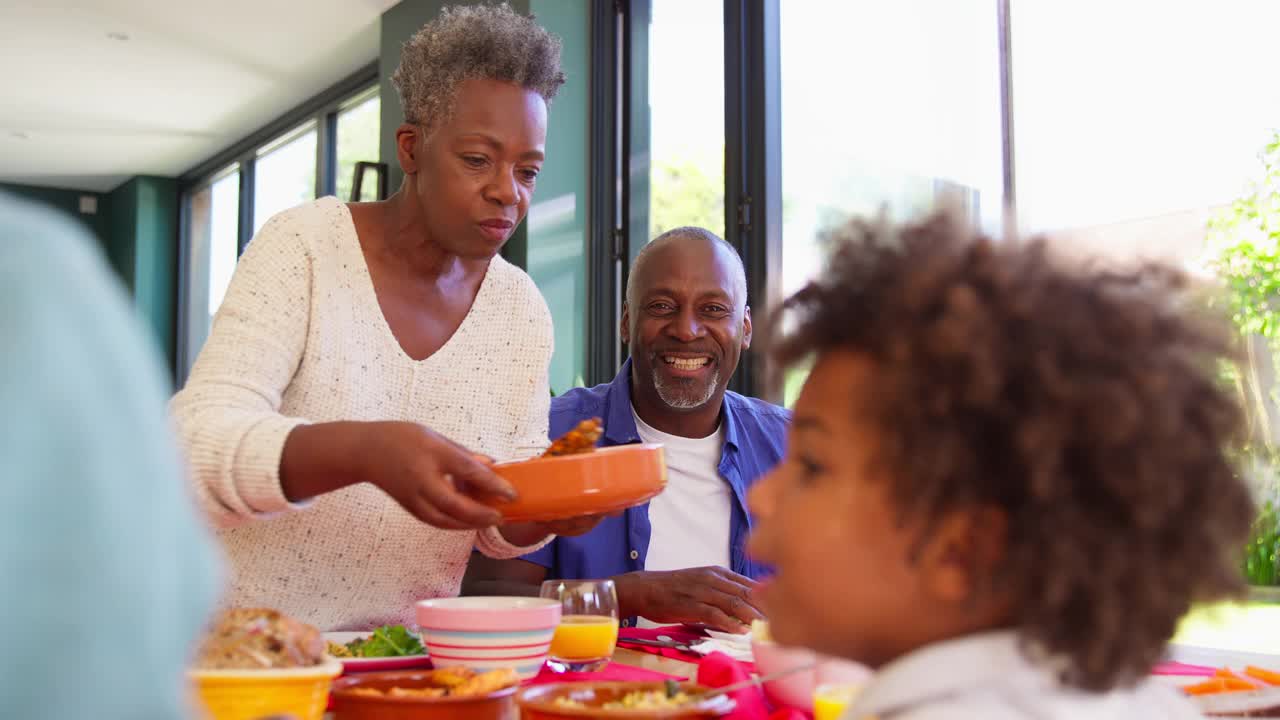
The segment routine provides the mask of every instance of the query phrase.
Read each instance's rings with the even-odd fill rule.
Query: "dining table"
[[[695,677],[698,669],[698,664],[682,660],[643,652],[619,646],[614,652],[613,661],[618,664],[633,667],[689,678]]]
[[[657,655],[618,646],[614,652],[612,662],[615,664],[692,679],[696,676],[699,667],[696,663],[674,658]],[[333,713],[327,713],[324,720],[333,720]]]

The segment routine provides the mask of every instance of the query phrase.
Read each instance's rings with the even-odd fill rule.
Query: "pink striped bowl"
[[[552,637],[561,617],[560,600],[524,597],[460,597],[426,600],[416,603],[416,615],[422,639],[435,667],[464,666],[480,671],[511,667],[523,679],[534,677],[546,661]]]

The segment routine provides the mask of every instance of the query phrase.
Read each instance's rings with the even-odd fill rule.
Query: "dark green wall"
[[[177,300],[178,191],[176,179],[138,175],[106,194],[75,190],[0,183],[0,190],[53,207],[81,221],[98,240],[109,262],[134,299],[137,309],[172,368],[174,358],[175,319]],[[79,213],[79,199],[83,194],[98,197],[97,214],[87,215]]]
[[[0,183],[0,191],[55,208],[78,220],[90,230],[105,250],[108,220],[106,216],[105,198],[103,194],[95,192],[4,183]],[[92,215],[80,214],[79,209],[79,198],[84,195],[91,195],[98,199],[98,212]]]
[[[561,63],[567,79],[550,107],[545,160],[527,222],[528,232],[524,266],[546,300],[554,318],[555,348],[550,371],[552,388],[559,393],[585,383],[587,318],[586,258],[588,230],[587,225],[590,195],[589,178],[591,52],[589,3],[560,0],[531,0],[533,12],[541,25],[562,39]]]
[[[106,196],[106,203],[109,210],[107,217],[107,230],[104,240],[106,251],[111,263],[124,283],[132,293],[135,276],[134,244],[132,240],[136,223],[136,185],[132,180],[119,186]]]
[[[177,300],[178,189],[176,179],[148,176],[137,176],[117,188],[108,196],[109,222],[107,237],[107,252],[133,296],[139,313],[150,328],[157,344],[172,368],[175,354],[175,320]]]

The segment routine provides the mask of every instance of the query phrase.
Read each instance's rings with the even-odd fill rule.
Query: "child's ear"
[[[1007,516],[1002,510],[988,507],[953,511],[938,519],[920,556],[925,589],[936,598],[945,602],[959,604],[975,600],[977,592],[989,587],[1005,557],[1008,523]]]

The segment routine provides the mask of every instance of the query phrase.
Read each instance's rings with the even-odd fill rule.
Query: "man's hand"
[[[748,630],[752,621],[765,618],[754,604],[753,591],[758,583],[722,567],[702,567],[674,571],[634,572],[613,577],[621,612],[625,616],[637,615],[660,623],[700,623],[722,631],[740,633]]]

